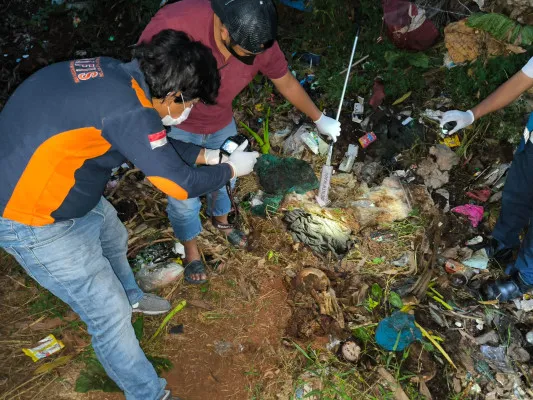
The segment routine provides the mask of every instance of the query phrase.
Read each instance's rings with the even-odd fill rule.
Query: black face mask
[[[238,60],[243,63],[247,65],[253,65],[256,55],[251,55],[243,56],[236,53],[232,45],[227,45],[225,42],[224,44],[226,48],[231,54],[233,56]]]

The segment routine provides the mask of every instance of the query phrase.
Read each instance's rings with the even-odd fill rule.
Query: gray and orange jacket
[[[150,93],[137,62],[123,63],[112,58],[102,57],[53,64],[40,70],[23,82],[9,99],[0,115],[0,216],[27,225],[40,226],[67,219],[81,217],[97,205],[113,168],[128,159],[144,172],[153,185],[167,194],[178,199],[200,196],[223,187],[231,178],[231,168],[228,164],[193,168],[201,147],[190,144],[168,140],[159,115],[152,106]]]

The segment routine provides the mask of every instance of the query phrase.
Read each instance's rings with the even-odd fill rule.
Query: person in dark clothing
[[[508,261],[514,250],[519,248],[518,257],[515,261],[509,264],[507,270],[509,277],[501,280],[487,282],[482,288],[482,295],[487,300],[498,299],[503,302],[518,298],[533,289],[533,227],[532,223],[533,201],[533,138],[531,134],[533,130],[533,113],[531,113],[523,134],[522,140],[514,156],[503,191],[501,212],[496,225],[492,233],[492,239],[486,250],[489,256],[504,263]],[[449,135],[472,124],[477,119],[505,107],[525,92],[533,87],[533,57],[524,67],[484,100],[471,110],[465,112],[456,110],[446,112],[441,119],[441,125],[454,121],[456,125]],[[520,235],[526,226],[528,231],[524,239],[520,241]]]
[[[128,63],[105,57],[90,58],[53,64],[38,71],[19,86],[0,113],[0,246],[13,256],[32,278],[72,307],[87,325],[95,352],[108,374],[124,392],[128,400],[156,400],[172,398],[164,379],[160,379],[140,347],[131,324],[132,311],[153,315],[167,312],[170,308],[168,301],[154,295],[143,293],[137,285],[127,260],[127,232],[112,206],[101,196],[112,170],[128,159],[144,172],[153,185],[174,198],[182,200],[211,192],[224,186],[231,178],[252,172],[258,153],[236,151],[221,165],[194,168],[195,164],[205,164],[210,152],[197,146],[167,139],[164,123],[178,124],[187,116],[187,110],[199,101],[209,104],[215,103],[220,82],[215,59],[205,46],[192,40],[182,32],[163,30],[151,40],[135,49],[133,61]]]

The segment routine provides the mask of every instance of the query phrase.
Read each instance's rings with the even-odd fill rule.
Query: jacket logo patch
[[[153,150],[159,147],[163,146],[168,143],[166,132],[166,130],[163,130],[160,132],[148,135],[148,137],[151,149]]]
[[[104,74],[100,65],[100,57],[96,58],[91,58],[75,60],[70,62],[70,70],[75,83],[79,83],[80,81],[84,81],[96,78],[103,78]]]

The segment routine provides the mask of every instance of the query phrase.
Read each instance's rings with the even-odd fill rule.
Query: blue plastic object
[[[287,6],[297,9],[297,10],[310,12],[313,9],[312,4],[312,0],[280,0],[281,3]]]
[[[422,334],[419,328],[414,325],[415,320],[413,315],[398,311],[394,313],[389,317],[382,320],[378,325],[375,337],[377,344],[386,350],[391,351],[401,351],[408,347],[413,341],[422,339]]]

